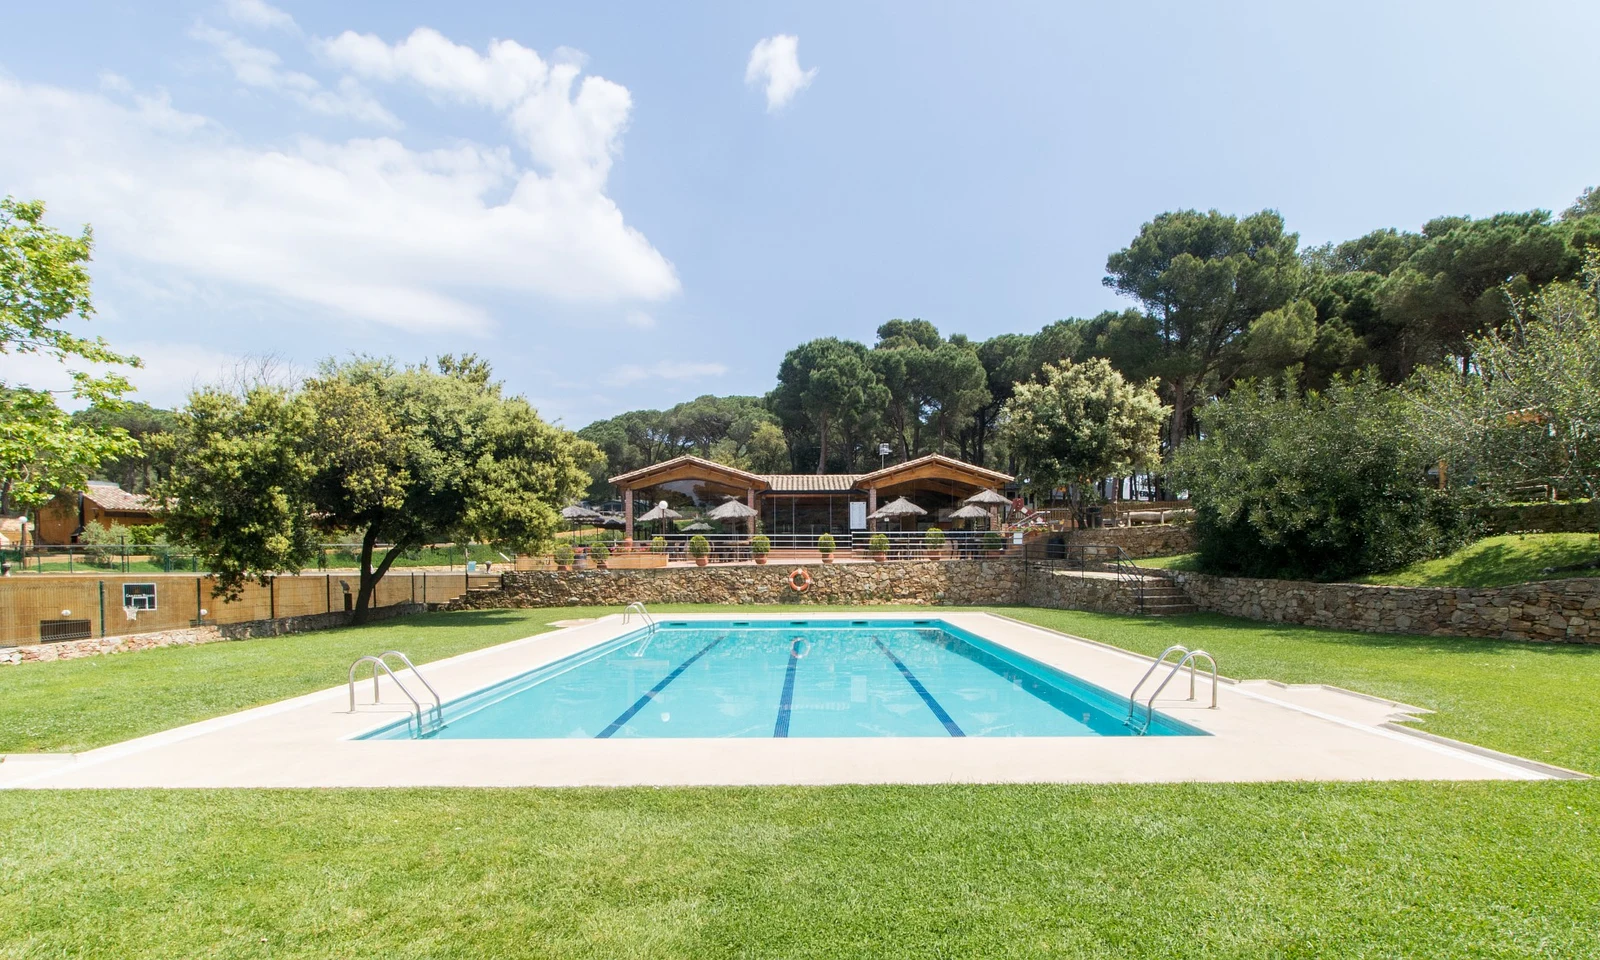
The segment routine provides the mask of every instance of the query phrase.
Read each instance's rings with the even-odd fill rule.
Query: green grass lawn
[[[1397,570],[1360,578],[1357,582],[1409,586],[1491,587],[1541,580],[1600,575],[1600,539],[1591,533],[1541,533],[1537,534],[1511,534],[1485,538],[1442,558],[1419,562]],[[1544,571],[1548,568],[1576,567],[1550,573]]]
[[[0,956],[217,957],[1272,957],[1600,957],[1600,784],[1550,782],[1107,786],[985,786],[623,790],[122,791],[9,793],[0,824]],[[1440,709],[1425,728],[1564,765],[1600,771],[1600,725],[1589,692],[1600,679],[1600,649],[1343,633],[1201,615],[1160,620],[1005,607],[996,612],[1152,654],[1173,641],[1211,649],[1228,675],[1333,683]],[[348,630],[0,669],[0,750],[83,748],[335,684],[355,655],[396,645],[428,660],[547,629],[548,621],[595,613],[569,609],[438,614]]]
[[[1494,536],[1480,540],[1444,557],[1415,563],[1398,570],[1356,578],[1356,583],[1407,586],[1470,587],[1494,587],[1542,580],[1600,576],[1600,539],[1591,533],[1537,533]],[[1138,559],[1135,563],[1144,567],[1192,571],[1199,570],[1197,553]],[[1547,573],[1548,568],[1566,568]]]

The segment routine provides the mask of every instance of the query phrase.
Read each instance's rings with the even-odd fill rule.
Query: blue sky
[[[1600,125],[1593,117],[1600,4],[1116,4],[425,4],[210,0],[194,3],[8,4],[0,83],[0,192],[47,200],[57,225],[95,224],[97,332],[145,357],[140,397],[165,405],[247,357],[270,354],[307,368],[323,357],[361,350],[415,361],[447,350],[485,353],[508,384],[566,425],[708,393],[763,393],[786,349],[813,335],[870,339],[883,319],[917,316],[978,339],[1122,305],[1100,282],[1105,259],[1159,211],[1183,207],[1281,211],[1305,244],[1344,239],[1387,225],[1414,229],[1432,216],[1562,207],[1600,177]],[[10,357],[0,376],[42,384],[51,372]]]

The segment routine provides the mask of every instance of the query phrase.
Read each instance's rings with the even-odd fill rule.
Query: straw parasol
[[[738,521],[746,521],[759,515],[759,511],[752,508],[737,499],[730,499],[707,513],[706,518],[725,523],[730,523]]]
[[[989,512],[980,506],[974,505],[967,505],[952,511],[949,515],[949,519],[987,519],[989,516]]]
[[[647,522],[652,521],[667,521],[681,519],[682,515],[669,507],[666,501],[660,501],[657,506],[638,518],[639,521]]]
[[[603,519],[600,514],[586,507],[579,505],[570,505],[560,510],[560,515],[573,524],[573,532],[575,533],[583,526],[596,524]]]
[[[1002,495],[992,490],[986,489],[962,501],[966,504],[1005,506],[1010,505],[1011,501]]]
[[[685,526],[682,530],[684,532],[709,532],[713,530],[713,527],[703,521],[698,520]]]
[[[871,515],[869,519],[886,519],[925,515],[927,511],[903,496],[881,507]]]

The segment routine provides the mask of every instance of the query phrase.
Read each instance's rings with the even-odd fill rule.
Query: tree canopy
[[[93,312],[88,266],[93,239],[88,227],[76,238],[44,224],[45,204],[0,197],[0,354],[40,354],[66,365],[73,384],[68,394],[105,413],[117,409],[130,386],[123,375],[94,370],[98,364],[139,365],[137,358],[114,351],[102,338],[87,338],[71,331],[70,324],[89,320]],[[62,489],[80,489],[103,461],[137,454],[138,445],[121,427],[73,419],[60,407],[53,392],[37,386],[0,380],[0,514],[43,504]]]
[[[365,358],[327,364],[297,389],[257,385],[240,394],[211,389],[197,392],[179,416],[178,428],[170,437],[173,475],[157,489],[167,500],[166,522],[169,538],[195,548],[217,575],[219,593],[235,592],[247,578],[301,570],[313,560],[316,537],[348,531],[361,539],[360,588],[355,601],[356,619],[363,619],[377,584],[400,555],[429,543],[450,540],[489,542],[523,550],[538,549],[560,528],[559,508],[581,493],[600,454],[593,445],[542,421],[522,397],[506,397],[482,360],[470,357],[443,357],[433,366],[398,367],[388,360]]]

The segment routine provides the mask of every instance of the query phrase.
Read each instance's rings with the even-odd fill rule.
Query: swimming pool
[[[965,737],[1130,737],[1127,699],[938,619],[789,620],[665,621],[652,633],[644,628],[446,703],[440,721],[428,723],[423,739]],[[1157,712],[1147,732],[1150,736],[1206,735],[1203,731]],[[360,739],[416,739],[417,724],[407,719],[370,732]]]

